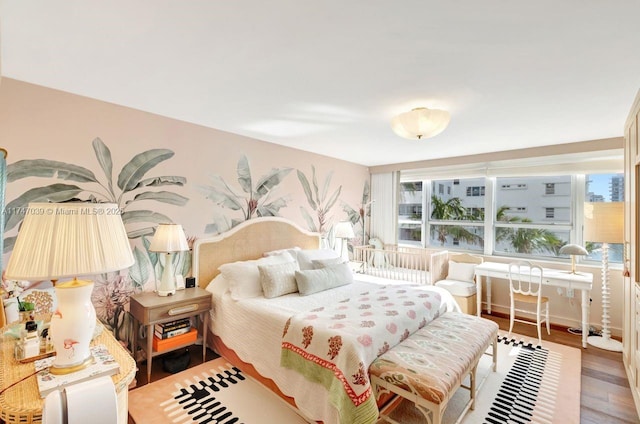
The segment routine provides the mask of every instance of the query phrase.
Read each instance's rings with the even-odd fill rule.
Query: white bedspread
[[[234,301],[229,295],[226,281],[219,276],[206,288],[213,294],[213,308],[211,314],[211,328],[213,333],[220,337],[226,346],[234,350],[240,359],[253,365],[260,374],[273,380],[283,393],[294,398],[299,409],[309,420],[322,421],[326,424],[338,423],[338,415],[329,401],[326,390],[322,386],[308,381],[301,374],[280,366],[282,337],[285,323],[292,315],[352,297],[371,288],[371,284],[384,284],[407,283],[387,280],[365,275],[355,274],[355,283],[307,296],[301,296],[297,293],[271,299],[261,297]],[[459,309],[451,295],[445,290],[432,286],[417,286],[424,290],[437,291],[442,298],[441,313]]]

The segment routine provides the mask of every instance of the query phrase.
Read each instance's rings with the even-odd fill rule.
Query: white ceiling
[[[2,0],[0,12],[1,75],[271,142],[371,166],[621,136],[625,119],[640,85],[640,2],[636,0],[457,0],[271,0]],[[392,116],[418,106],[437,107],[451,111],[451,123],[445,131],[432,139],[417,141],[401,139],[389,129]]]

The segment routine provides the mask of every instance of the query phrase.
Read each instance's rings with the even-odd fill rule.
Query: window
[[[577,222],[583,223],[584,206],[583,202],[620,201],[624,199],[624,174],[619,174],[571,175],[517,177],[475,178],[464,178],[445,180],[425,180],[419,186],[420,208],[415,201],[406,202],[400,222],[400,242],[418,245],[425,245],[490,254],[530,258],[559,258],[559,248],[568,243],[582,244],[590,253],[584,260],[601,261],[601,242],[583,241],[583,233],[575,228]],[[622,261],[622,245],[610,244],[609,255],[611,263]],[[493,209],[492,216],[486,216],[487,206]],[[485,233],[486,228],[491,228],[491,232]]]
[[[467,187],[466,191],[466,195],[476,197],[485,195],[485,186],[475,186],[473,187]]]
[[[423,195],[423,182],[405,182],[400,184],[400,201],[398,205],[398,216],[399,220],[398,235],[398,242],[403,243],[420,245],[422,242],[422,229],[423,207],[424,196]]]
[[[476,178],[474,179],[464,179],[432,181],[432,194],[429,198],[429,214],[427,223],[429,230],[429,245],[451,247],[455,246],[467,250],[482,251],[484,236],[484,199],[480,193],[484,194],[484,178]],[[436,193],[435,188],[442,186],[447,187],[447,196]],[[476,191],[476,196],[467,196],[467,193]]]
[[[504,184],[499,187],[503,190],[525,190],[527,189],[527,185],[526,183],[522,183],[520,184]]]
[[[624,174],[590,174],[586,176],[585,193],[585,202],[624,202]],[[602,258],[602,243],[585,239],[584,246],[589,253],[585,259],[601,262]],[[623,243],[609,243],[609,263],[622,263],[623,259]]]
[[[572,176],[555,176],[551,177],[504,177],[496,179],[496,186],[522,187],[521,189],[497,190],[495,199],[494,246],[494,253],[518,256],[525,256],[557,257],[556,253],[561,246],[569,242],[572,225]],[[546,197],[550,191],[554,193],[554,197]]]
[[[555,194],[555,184],[553,183],[546,183],[545,186],[545,195],[551,195]]]

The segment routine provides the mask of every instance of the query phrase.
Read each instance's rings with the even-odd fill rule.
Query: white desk
[[[583,348],[587,348],[587,339],[589,332],[589,323],[590,291],[592,287],[593,278],[593,274],[584,272],[573,274],[567,271],[561,271],[553,269],[543,268],[543,285],[546,286],[566,288],[577,290],[581,292],[582,314],[582,342]],[[491,278],[505,279],[509,281],[509,264],[504,263],[485,262],[475,267],[477,294],[477,314],[479,317],[481,313],[482,297],[482,277],[486,277],[487,287],[487,310],[490,315],[491,311]]]

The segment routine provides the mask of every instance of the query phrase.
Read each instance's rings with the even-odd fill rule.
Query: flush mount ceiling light
[[[432,137],[442,132],[447,126],[450,120],[450,113],[444,110],[424,108],[420,107],[398,115],[393,118],[391,126],[394,132],[399,136],[410,139],[419,139]]]

